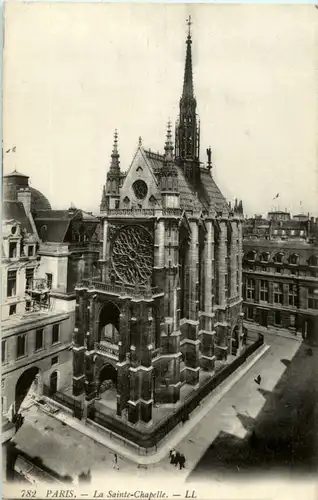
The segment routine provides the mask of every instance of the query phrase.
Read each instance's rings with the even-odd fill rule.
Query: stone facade
[[[88,404],[100,396],[101,386],[104,380],[111,379],[116,386],[117,396],[117,417],[126,417],[132,425],[138,422],[151,423],[153,404],[176,404],[180,399],[180,390],[183,384],[188,384],[195,388],[199,386],[201,370],[213,376],[216,359],[225,360],[240,351],[242,332],[242,266],[242,212],[237,206],[232,211],[212,177],[210,156],[207,167],[199,159],[200,134],[193,91],[191,53],[192,40],[190,32],[188,36],[183,92],[180,102],[180,114],[176,129],[176,151],[174,156],[171,129],[169,123],[163,155],[144,149],[141,138],[128,172],[123,173],[119,163],[118,137],[116,131],[110,167],[101,200],[101,236],[100,279],[84,279],[76,288],[76,313],[73,343],[73,395],[80,397],[84,394]]]
[[[298,335],[316,341],[318,328],[318,269],[317,220],[303,215],[298,215],[291,218],[289,213],[275,212],[269,214],[267,220],[259,217],[247,220],[245,224],[243,245],[244,249],[243,268],[244,287],[243,285],[245,319],[248,323],[276,329],[289,331],[292,335]]]
[[[99,254],[99,241],[93,241],[99,221],[92,215],[73,208],[60,211],[52,210],[48,201],[40,192],[29,186],[28,176],[15,172],[4,177],[4,197],[2,219],[2,315],[2,342],[1,346],[2,364],[2,414],[4,426],[6,422],[6,415],[10,419],[19,409],[30,388],[36,384],[39,396],[45,383],[52,391],[65,390],[72,385],[72,354],[70,349],[75,319],[75,298],[74,287],[76,282],[87,275],[92,276],[95,262],[97,263]]]

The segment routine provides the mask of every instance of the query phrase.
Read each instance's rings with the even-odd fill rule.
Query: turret
[[[101,212],[110,209],[114,209],[119,207],[120,194],[121,180],[121,176],[119,156],[118,149],[118,134],[116,129],[114,135],[114,139],[113,150],[111,156],[111,163],[110,168],[107,174],[106,187],[104,185],[100,207]]]
[[[161,172],[160,179],[160,184],[162,199],[163,206],[167,208],[178,208],[179,206],[178,174],[177,169],[174,162],[173,151],[172,135],[171,130],[171,123],[169,122],[167,126],[167,132],[166,136],[164,160]]]

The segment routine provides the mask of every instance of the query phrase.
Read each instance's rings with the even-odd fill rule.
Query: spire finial
[[[182,96],[185,97],[189,97],[193,98],[194,96],[193,85],[192,62],[191,46],[192,42],[191,33],[191,27],[192,23],[191,18],[191,14],[187,20],[188,30],[188,34],[186,42],[187,47],[186,52],[185,70],[184,75],[183,93]]]
[[[189,16],[186,22],[187,22],[188,28],[188,39],[191,39],[191,27],[192,23],[191,16],[190,14]]]
[[[139,147],[143,146],[142,145],[142,138],[143,137],[139,136]]]

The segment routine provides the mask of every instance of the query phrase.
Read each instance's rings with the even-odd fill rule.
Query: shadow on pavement
[[[285,471],[303,475],[317,472],[318,462],[318,347],[312,347],[312,355],[307,355],[308,347],[305,343],[300,345],[299,349],[289,364],[284,362],[288,360],[280,360],[286,365],[286,370],[271,392],[255,386],[255,390],[260,392],[266,400],[262,409],[255,419],[242,413],[236,413],[247,433],[243,439],[226,432],[221,431],[188,477],[188,482],[206,478],[208,474],[256,474],[281,472]]]

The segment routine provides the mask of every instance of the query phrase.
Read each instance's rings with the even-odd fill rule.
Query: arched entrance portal
[[[58,389],[58,373],[59,372],[55,371],[50,375],[50,393],[51,395],[56,393]]]
[[[36,367],[31,367],[21,374],[17,382],[15,392],[15,412],[16,414],[19,410],[32,385],[36,378],[36,376],[39,372],[39,369]]]
[[[118,344],[119,340],[119,320],[120,312],[118,308],[111,302],[106,302],[102,308],[100,313],[99,320],[98,341],[102,343],[105,342],[109,342],[113,344]]]
[[[116,388],[117,386],[117,372],[115,367],[109,363],[105,365],[104,365],[101,370],[99,374],[98,394],[100,394],[104,392],[109,389]]]

